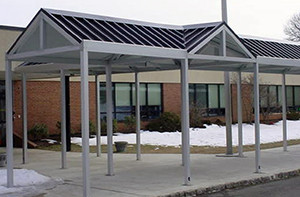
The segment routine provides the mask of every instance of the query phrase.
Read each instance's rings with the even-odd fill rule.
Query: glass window
[[[115,88],[116,90],[115,94],[116,98],[116,106],[130,106],[131,98],[130,99],[130,94],[131,88],[129,83],[124,84],[122,83],[117,83],[119,84],[115,84]]]
[[[270,107],[276,107],[277,105],[277,90],[276,86],[269,86],[269,101]]]
[[[264,108],[268,107],[268,96],[269,98],[268,91],[268,86],[260,86],[259,89],[260,93],[259,91],[260,101],[260,106]]]
[[[142,106],[146,105],[146,84],[140,84],[140,106]],[[135,92],[135,84],[132,84],[132,104],[134,107],[136,103]]]
[[[280,106],[282,106],[282,87],[281,86],[277,86],[278,90],[277,96],[278,100],[279,107]]]
[[[161,105],[161,85],[159,84],[148,84],[148,105],[153,106],[157,105]]]
[[[195,93],[194,84],[189,84],[189,103],[191,104],[195,104],[196,100],[195,102],[195,96],[194,98]]]
[[[105,83],[100,83],[100,111],[102,112],[106,112],[106,88]]]
[[[114,117],[118,120],[124,120],[125,117],[131,115],[135,113],[135,85],[132,83],[113,83],[113,107]],[[162,110],[161,103],[161,84],[140,84],[140,98],[141,114],[141,118],[145,120],[156,118],[159,116]],[[102,119],[106,117],[106,88],[105,83],[100,83],[100,91],[101,117]]]
[[[294,89],[294,96],[295,106],[300,106],[300,87],[299,86],[295,86]]]
[[[219,91],[220,99],[219,97],[220,101],[220,108],[225,108],[225,104],[224,89],[224,85],[219,85]]]
[[[209,108],[218,108],[219,104],[218,91],[218,85],[208,85],[208,90],[209,104]]]
[[[287,106],[293,106],[293,87],[292,86],[288,86],[287,88],[286,86],[287,98]]]
[[[207,108],[207,85],[203,84],[196,84],[196,104],[201,107],[206,108]]]

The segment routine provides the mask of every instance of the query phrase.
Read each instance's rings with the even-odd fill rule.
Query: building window
[[[260,107],[264,109],[270,108],[271,112],[281,112],[281,108],[282,104],[281,105],[282,99],[282,87],[279,85],[264,85],[260,86]],[[286,101],[288,109],[289,110],[295,110],[300,111],[300,86],[286,86]]]
[[[288,110],[293,110],[300,111],[300,86],[287,86],[286,88],[287,100],[287,104]]]
[[[124,120],[125,116],[135,115],[135,101],[136,103],[135,94],[135,85],[132,83],[113,83],[113,114],[115,119],[120,120]],[[162,109],[162,97],[161,84],[140,83],[140,97],[141,115],[141,119],[144,120],[154,119],[160,116]],[[101,118],[104,118],[106,115],[106,95],[105,91],[106,91],[105,83],[100,83],[100,98]]]
[[[203,109],[204,111],[204,115],[207,116],[221,116],[225,114],[224,99],[224,85],[218,84],[190,84],[189,87],[190,104],[195,105]]]

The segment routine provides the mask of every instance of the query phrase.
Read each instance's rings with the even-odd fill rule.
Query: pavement
[[[212,194],[202,195],[198,197],[254,197],[252,196],[259,197],[299,197],[300,191],[300,177],[298,177],[300,176],[284,180],[273,182],[268,183],[240,189],[231,190],[227,190],[220,192]]]
[[[255,167],[255,163],[254,152],[245,152],[245,158],[233,157],[216,157],[215,155],[191,154],[191,186],[183,186],[183,168],[181,165],[181,155],[177,154],[142,154],[142,161],[136,161],[135,154],[114,154],[114,162],[115,176],[106,176],[107,170],[107,164],[106,155],[104,154],[99,158],[94,154],[90,154],[91,190],[91,197],[108,196],[115,197],[120,196],[124,197],[145,196],[159,196],[182,191],[199,189],[227,183],[273,175],[281,172],[285,172],[300,169],[300,145],[288,147],[288,152],[283,152],[283,148],[278,148],[261,151],[261,161],[262,173],[258,174],[254,173]],[[76,197],[82,196],[82,168],[81,153],[67,153],[67,169],[60,169],[60,152],[56,152],[33,149],[29,149],[29,163],[25,165],[21,164],[22,158],[21,149],[14,149],[15,167],[32,169],[44,175],[54,178],[61,178],[65,182],[51,189],[43,190],[43,196],[50,197]]]

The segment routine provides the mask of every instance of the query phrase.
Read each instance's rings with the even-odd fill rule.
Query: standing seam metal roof
[[[120,43],[168,48],[179,49],[186,49],[190,51],[200,43],[214,31],[224,23],[220,22],[206,24],[186,26],[169,26],[163,27],[163,25],[157,26],[153,25],[141,24],[131,21],[127,23],[119,20],[114,20],[111,18],[106,18],[102,19],[93,15],[89,15],[83,16],[82,14],[71,12],[62,12],[55,10],[42,9],[43,12],[77,41],[80,42],[84,39],[89,40],[102,41]]]
[[[263,40],[259,39],[247,38],[241,38],[242,43],[246,46],[251,53],[256,56],[271,57],[277,58],[294,59],[300,59],[300,45],[295,43],[296,44],[280,42]]]
[[[83,40],[91,40],[118,43],[123,43],[137,45],[159,47],[177,49],[185,49],[189,52],[199,45],[199,44],[223,25],[225,25],[245,46],[254,56],[259,56],[290,59],[300,59],[300,44],[287,43],[278,41],[269,41],[265,39],[241,38],[235,34],[227,24],[223,22],[200,24],[181,26],[157,24],[109,17],[72,12],[48,9],[41,9],[27,27],[26,29],[31,25],[34,20],[41,12],[48,16],[52,20],[79,43]],[[24,32],[23,32],[7,53],[11,53],[10,52]]]

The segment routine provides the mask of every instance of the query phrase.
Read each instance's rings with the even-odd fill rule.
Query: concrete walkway
[[[267,150],[263,150],[261,155],[262,167],[262,173],[258,174],[254,173],[254,152],[245,152],[246,158],[229,157],[225,158],[212,155],[193,154],[191,157],[192,186],[182,186],[183,180],[183,168],[181,165],[181,155],[173,154],[148,154],[142,155],[142,161],[136,161],[134,154],[114,154],[115,172],[115,176],[106,176],[106,154],[99,159],[94,154],[90,154],[91,177],[91,196],[126,196],[151,196],[164,195],[179,191],[197,189],[226,183],[255,178],[298,169],[300,168],[300,145],[289,147],[289,152],[283,152],[281,148]],[[60,169],[60,153],[40,150],[29,150],[29,163],[25,165],[21,165],[21,149],[15,149],[15,167],[31,169],[35,170],[40,173],[55,178],[62,178],[65,183],[45,192],[45,196],[49,197],[68,196],[76,197],[82,196],[82,184],[81,153],[67,153],[68,169]]]

